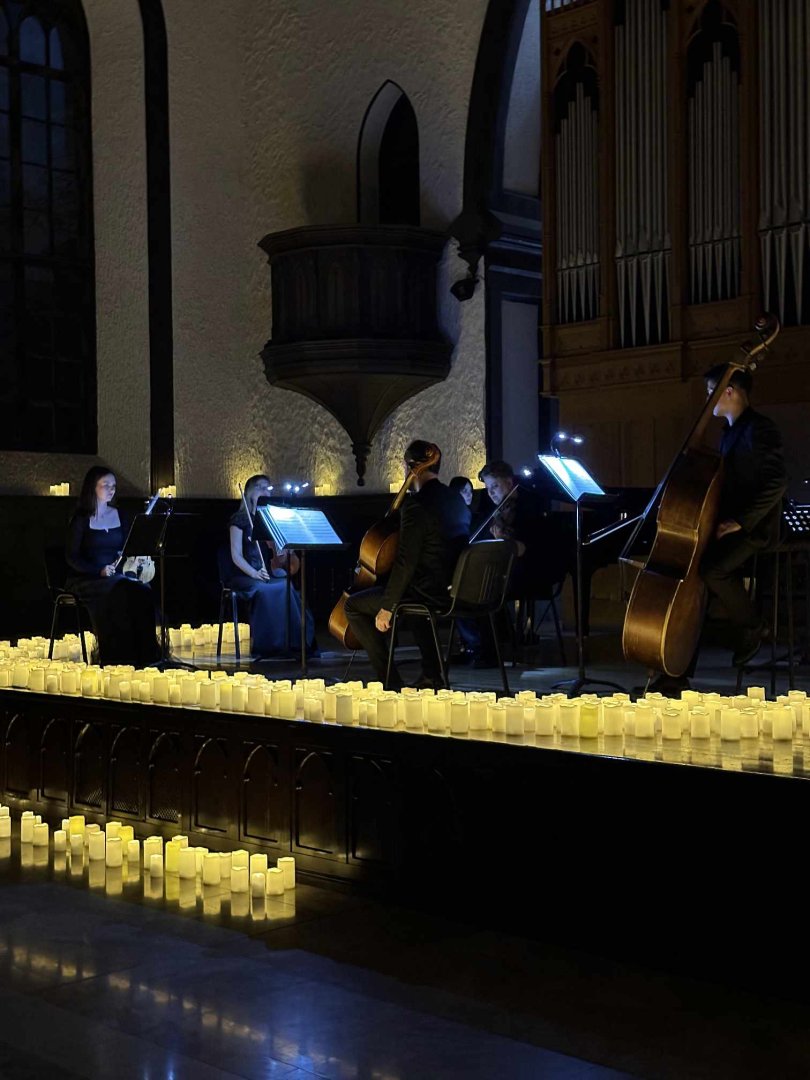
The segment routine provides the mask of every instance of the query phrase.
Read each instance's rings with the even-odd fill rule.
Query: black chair
[[[78,634],[80,639],[83,661],[87,664],[88,660],[83,629],[92,625],[88,609],[76,593],[66,588],[65,583],[69,575],[69,567],[67,563],[63,546],[52,546],[45,549],[44,558],[46,584],[53,602],[53,607],[48,658],[52,660],[57,626],[62,609],[70,608],[74,611]]]
[[[489,540],[472,544],[463,551],[456,565],[447,605],[442,608],[432,608],[424,604],[407,600],[395,605],[392,614],[386,685],[390,682],[397,624],[400,616],[426,617],[430,623],[443,685],[448,688],[447,668],[453,641],[456,619],[489,619],[505,694],[509,694],[510,690],[493,617],[503,608],[516,549],[514,542],[503,540]],[[438,635],[437,620],[450,620],[451,630],[447,650],[447,660],[443,655]]]
[[[218,569],[220,585],[219,625],[216,658],[221,658],[223,631],[226,605],[230,605],[234,632],[235,658],[238,663],[241,659],[239,635],[238,603],[240,600],[249,601],[249,596],[246,592],[234,589],[227,583],[232,576],[233,566],[229,547],[223,546],[218,549],[217,554]]]
[[[737,668],[736,693],[740,693],[744,676],[758,672],[769,672],[771,696],[776,697],[776,680],[780,665],[786,662],[789,690],[795,689],[795,653],[796,649],[794,625],[793,551],[789,545],[783,544],[778,548],[753,555],[745,574],[749,581],[748,592],[754,602],[763,590],[760,577],[763,561],[770,557],[772,571],[770,576],[771,598],[770,612],[764,608],[765,621],[769,636],[770,657],[767,661],[747,664]],[[787,651],[783,657],[777,656],[777,650],[780,626],[780,608],[783,602],[784,606]]]

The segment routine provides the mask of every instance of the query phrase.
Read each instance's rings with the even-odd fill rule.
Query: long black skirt
[[[73,578],[68,580],[67,587],[78,595],[88,609],[98,646],[99,661],[102,665],[119,664],[132,664],[139,668],[159,660],[159,650],[156,634],[156,610],[150,586],[122,575],[109,578]]]

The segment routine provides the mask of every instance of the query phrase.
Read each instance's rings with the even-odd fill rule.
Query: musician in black
[[[737,370],[714,408],[713,415],[727,421],[720,447],[724,466],[718,523],[713,540],[702,559],[700,572],[710,594],[720,601],[732,627],[733,666],[742,666],[751,660],[760,648],[766,627],[743,584],[743,569],[753,555],[775,548],[779,542],[782,500],[788,484],[779,430],[772,420],[751,408],[749,399],[753,383],[752,374],[746,370]],[[674,680],[662,675],[654,684],[656,688],[679,690],[687,687],[696,667],[697,651],[683,679]],[[726,370],[726,365],[720,364],[705,372],[707,395],[711,396]]]
[[[412,600],[440,608],[448,604],[448,590],[456,563],[469,535],[470,512],[459,493],[448,488],[438,478],[440,458],[436,465],[417,474],[400,510],[400,526],[397,556],[386,584],[353,594],[348,598],[345,608],[349,626],[367,652],[377,678],[384,681],[387,667],[388,645],[386,636],[390,629],[393,608],[401,600]],[[422,678],[419,685],[436,687],[440,685],[440,670],[428,620],[415,619],[412,629],[422,657]],[[432,444],[417,439],[405,450],[404,461],[406,470],[428,459],[433,449]],[[404,683],[394,667],[388,689],[400,689]]]
[[[521,484],[511,465],[504,461],[497,460],[487,463],[478,474],[494,506],[504,503],[503,507],[493,518],[489,531],[494,538],[514,540],[517,550],[509,587],[509,594],[513,599],[534,595],[541,582],[547,582],[549,561],[554,556],[545,542],[548,532],[548,521],[541,501],[535,492]]]
[[[138,580],[124,576],[119,558],[128,534],[129,522],[115,504],[117,481],[114,473],[105,466],[94,466],[89,469],[83,481],[77,505],[69,524],[66,545],[66,559],[70,570],[65,587],[78,595],[89,611],[98,650],[98,659],[101,664],[132,664],[140,668],[160,659],[156,635],[156,611],[150,587]]]

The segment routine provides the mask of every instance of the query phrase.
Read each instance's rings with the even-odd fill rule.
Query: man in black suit
[[[448,590],[457,560],[469,537],[470,511],[458,491],[449,489],[438,480],[441,456],[435,466],[418,473],[400,511],[400,526],[397,556],[386,584],[351,595],[345,604],[348,624],[366,650],[378,679],[385,679],[388,651],[386,635],[389,631],[394,606],[405,598],[441,608],[448,603]],[[440,671],[428,620],[414,620],[413,632],[422,656],[422,685],[440,686]],[[404,461],[406,470],[428,459],[433,445],[417,439],[405,451]],[[388,689],[401,689],[401,678],[394,667]]]
[[[782,500],[788,484],[780,434],[773,421],[751,408],[749,398],[753,382],[750,371],[735,371],[714,409],[714,415],[727,421],[720,445],[724,466],[718,523],[714,538],[703,557],[700,572],[710,594],[719,598],[733,628],[733,666],[743,666],[756,654],[763,640],[765,626],[744,586],[743,569],[753,554],[775,548],[779,541]],[[652,686],[665,692],[687,688],[697,662],[697,651],[684,677],[674,680],[662,675]],[[720,364],[705,373],[707,393],[710,397],[726,371],[726,365]]]

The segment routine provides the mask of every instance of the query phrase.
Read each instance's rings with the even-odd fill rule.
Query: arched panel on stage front
[[[73,801],[77,806],[100,811],[104,808],[105,780],[104,749],[104,728],[98,725],[87,723],[82,728],[76,741],[73,753],[74,757],[73,772],[74,777],[73,790]]]
[[[340,809],[339,788],[339,765],[333,752],[319,749],[297,747],[294,752],[295,770],[294,774],[293,825],[293,850],[308,854],[337,858],[345,858],[345,829]]]
[[[153,733],[153,742],[150,749],[148,765],[148,791],[147,816],[148,820],[177,824],[181,818],[180,747],[179,735],[175,732]]]
[[[248,743],[244,748],[245,757],[240,786],[240,821],[242,837],[268,845],[278,847],[283,845],[287,833],[284,795],[283,770],[280,764],[278,744],[262,743],[256,745]]]
[[[20,714],[9,711],[6,715],[6,721],[3,741],[4,761],[3,784],[4,792],[21,798],[29,798],[31,787],[29,773],[29,717],[25,714]]]
[[[399,827],[399,801],[393,763],[389,760],[360,755],[351,755],[348,769],[349,803],[348,835],[349,841],[349,861],[382,865],[394,865],[398,857],[396,838]]]
[[[66,805],[68,801],[70,757],[70,722],[62,718],[53,718],[45,722],[40,739],[39,748],[39,770],[38,785],[39,797],[43,800],[56,802]]]
[[[233,817],[232,808],[229,804],[230,772],[226,740],[199,736],[195,740],[195,756],[192,780],[192,828],[227,834]]]
[[[141,743],[141,729],[134,727],[119,728],[113,738],[110,754],[109,775],[109,810],[111,814],[140,817],[142,813],[142,801],[140,783],[142,758]]]

